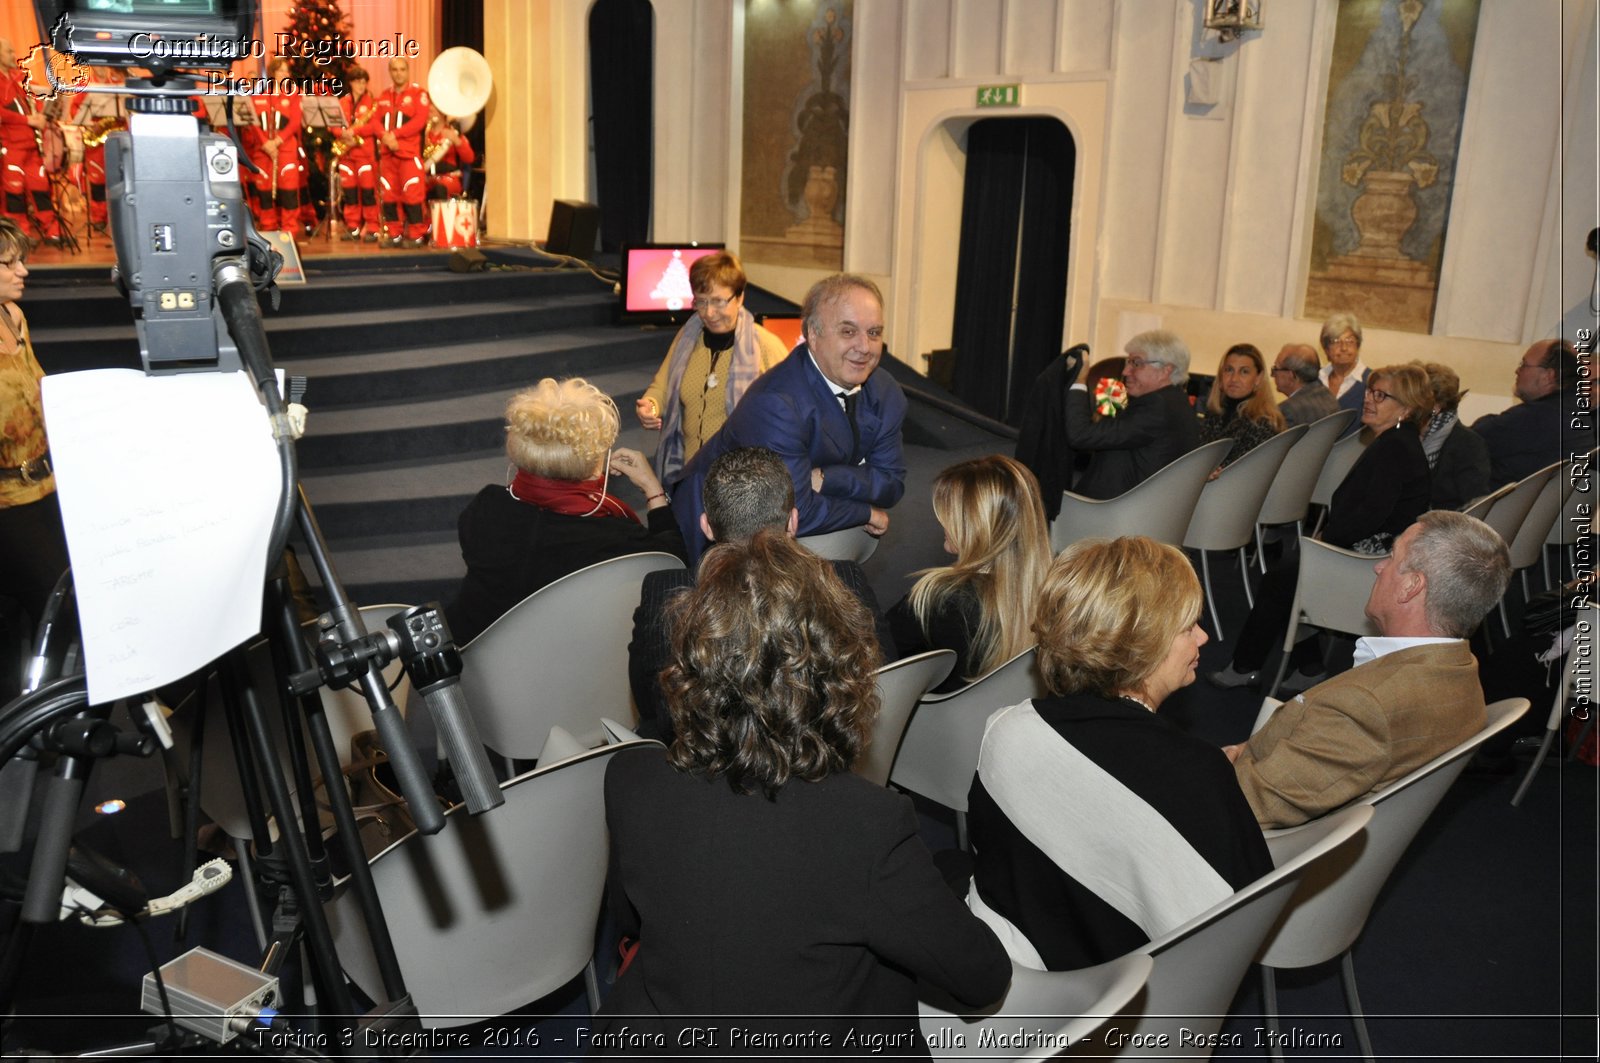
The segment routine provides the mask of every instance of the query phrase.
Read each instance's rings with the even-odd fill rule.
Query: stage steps
[[[263,317],[276,364],[287,373],[307,378],[308,431],[297,446],[303,481],[348,592],[356,602],[447,600],[465,572],[456,539],[456,519],[471,497],[487,484],[506,482],[502,413],[509,394],[546,376],[584,375],[617,399],[625,430],[618,444],[653,451],[655,436],[638,428],[632,408],[665,354],[673,329],[615,324],[612,288],[586,270],[521,268],[462,274],[449,271],[445,254],[397,255],[333,261],[307,260],[308,286],[282,289],[281,308],[274,312],[263,299]],[[139,364],[129,308],[102,270],[36,271],[24,302],[40,361],[49,372]],[[494,262],[518,266],[518,255],[485,251]]]

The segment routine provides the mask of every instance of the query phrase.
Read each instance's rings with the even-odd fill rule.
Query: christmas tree
[[[347,74],[354,61],[344,54],[352,49],[346,46],[350,24],[338,0],[298,0],[289,9],[284,31],[293,41],[288,56],[292,76],[303,83],[320,79],[336,79],[347,84]]]
[[[682,260],[682,251],[674,251],[671,259],[651,294],[651,298],[664,300],[668,310],[680,310],[693,303],[694,294],[690,283],[689,272]]]

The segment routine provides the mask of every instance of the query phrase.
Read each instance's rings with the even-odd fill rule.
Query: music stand
[[[338,97],[313,95],[302,96],[302,124],[305,129],[319,131],[336,135],[336,131],[346,128],[347,124]],[[336,197],[337,169],[330,154],[310,149],[307,153],[308,160],[314,156],[326,179],[325,212],[309,239],[315,239],[327,226],[327,237],[330,242],[334,239],[338,220],[334,214],[342,198],[342,188]]]

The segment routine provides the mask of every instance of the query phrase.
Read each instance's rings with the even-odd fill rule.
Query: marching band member
[[[425,243],[428,225],[423,209],[426,187],[422,158],[422,138],[430,107],[428,95],[423,88],[410,80],[409,62],[397,56],[387,64],[392,86],[380,97],[380,106],[371,120],[355,132],[361,136],[375,135],[382,146],[380,171],[383,225],[392,246],[420,247]],[[400,208],[404,211],[403,229],[400,222]]]
[[[469,140],[435,105],[430,104],[430,119],[427,130],[425,157],[428,167],[427,196],[430,200],[463,195],[463,173],[476,162],[476,154]]]
[[[50,187],[40,150],[40,135],[50,121],[36,110],[26,85],[27,73],[19,65],[10,40],[0,39],[0,151],[4,152],[0,166],[0,185],[3,189],[3,205],[0,210],[26,229],[28,225],[29,196],[32,200],[35,229],[44,242],[59,247],[62,243],[60,227],[51,198]]]
[[[380,227],[376,195],[377,167],[374,134],[358,134],[355,130],[368,126],[379,106],[379,100],[368,91],[369,79],[367,71],[359,65],[353,65],[347,77],[350,92],[339,100],[347,127],[340,132],[337,162],[343,198],[343,218],[346,228],[345,239],[377,242]]]
[[[304,172],[301,165],[302,101],[297,94],[274,91],[253,96],[251,101],[256,113],[257,125],[244,130],[244,144],[251,160],[261,170],[250,177],[256,194],[257,227],[263,231],[300,228],[301,191],[304,186]],[[275,88],[291,75],[287,59],[278,55],[269,62],[267,72]]]
[[[83,170],[90,224],[103,233],[107,223],[105,156],[105,139],[113,131],[127,128],[126,96],[95,93],[75,93],[71,99],[70,123],[83,131],[84,141]],[[113,68],[92,66],[87,69],[90,81],[101,84],[121,84],[125,81],[122,72]]]

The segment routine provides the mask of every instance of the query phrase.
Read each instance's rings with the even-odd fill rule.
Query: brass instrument
[[[330,148],[330,156],[336,160],[341,158],[348,151],[355,147],[360,147],[365,141],[363,136],[356,135],[351,144],[347,145],[342,139],[336,138]],[[362,126],[370,119],[378,104],[374,102],[363,110],[357,112],[350,123],[350,128]]]
[[[102,145],[107,139],[111,133],[128,128],[126,118],[119,116],[106,116],[92,120],[85,128],[82,135],[83,143],[86,148],[93,148]]]
[[[425,144],[422,155],[422,160],[424,164],[430,167],[454,144],[454,138],[441,138],[436,140],[430,139],[432,133],[440,126],[449,126],[454,129],[447,120],[437,122],[431,118],[424,131]]]

